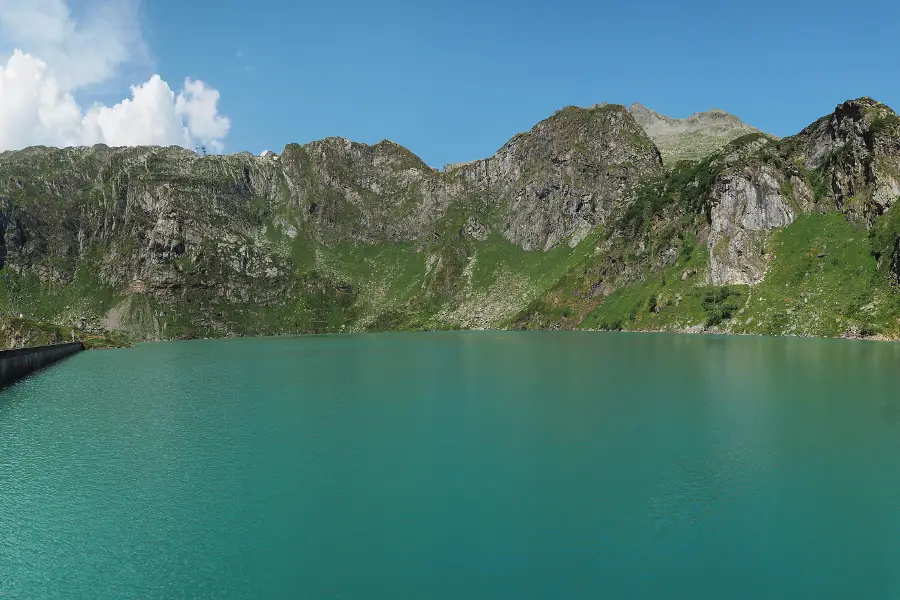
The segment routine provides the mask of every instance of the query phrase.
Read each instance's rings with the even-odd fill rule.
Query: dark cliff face
[[[10,199],[0,212],[1,254],[7,279],[0,306],[35,318],[92,329],[118,329],[140,338],[154,338],[364,330],[523,326],[566,327],[591,326],[590,313],[616,304],[618,295],[654,279],[683,281],[685,288],[664,302],[644,302],[657,315],[670,306],[672,328],[691,328],[701,312],[684,298],[710,286],[763,286],[779,258],[770,246],[774,235],[808,214],[839,212],[871,242],[871,260],[882,273],[897,272],[900,223],[891,209],[900,192],[900,120],[885,106],[866,98],[847,102],[794,137],[778,140],[755,132],[735,139],[696,160],[664,167],[659,150],[623,106],[567,107],[511,140],[490,158],[434,170],[405,148],[388,141],[371,146],[337,138],[284,147],[282,154],[202,156],[178,147],[30,149],[0,154],[0,198]],[[641,310],[632,305],[624,322],[642,323]]]

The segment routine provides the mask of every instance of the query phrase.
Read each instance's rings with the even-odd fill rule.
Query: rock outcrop
[[[591,229],[603,221],[638,180],[662,173],[662,161],[658,150],[621,105],[598,105],[590,108],[567,107],[533,128],[530,132],[516,136],[493,157],[449,169],[449,173],[459,175],[469,188],[504,207],[500,232],[509,240],[527,250],[539,249],[548,250],[573,233],[585,222]]]
[[[3,213],[8,268],[32,294],[42,286],[70,288],[81,279],[103,289],[104,300],[86,320],[101,323],[141,322],[139,329],[162,335],[159,316],[180,311],[187,305],[204,307],[203,329],[226,334],[230,327],[216,324],[232,317],[234,307],[283,307],[293,298],[318,297],[316,308],[290,308],[315,312],[353,303],[356,291],[329,259],[354,245],[400,244],[436,256],[436,270],[422,288],[444,300],[461,289],[455,282],[463,274],[457,263],[470,260],[470,243],[483,243],[495,233],[525,251],[549,250],[564,241],[574,244],[608,215],[639,179],[663,171],[659,152],[623,106],[568,107],[511,140],[493,157],[437,172],[408,150],[388,140],[372,146],[332,137],[304,145],[288,144],[280,154],[203,156],[179,147],[92,148],[33,148],[0,154],[0,194],[13,204]],[[69,322],[90,312],[79,299],[58,317]],[[311,314],[309,322],[330,322],[321,314]],[[223,306],[210,314],[209,307],[218,302]],[[196,320],[184,327],[197,328]]]
[[[825,176],[823,192],[834,198],[839,209],[868,223],[891,207],[900,193],[900,118],[888,107],[869,98],[862,98],[840,104],[832,114],[815,122],[792,139],[789,148],[807,169],[820,170]]]
[[[891,207],[900,195],[900,119],[886,106],[866,97],[842,103],[832,113],[779,144],[764,144],[732,161],[741,166],[722,170],[710,197],[710,261],[709,282],[716,285],[760,282],[764,276],[768,258],[765,252],[765,241],[772,230],[789,225],[800,212],[837,209],[868,226]]]
[[[634,103],[628,109],[659,149],[667,166],[672,166],[680,160],[699,160],[724,147],[728,142],[750,133],[759,133],[758,129],[744,123],[737,117],[718,109],[698,113],[682,119],[673,118],[656,112],[638,103]]]
[[[724,173],[718,177],[710,199],[710,232],[708,242],[710,257],[709,283],[714,285],[737,284],[755,284],[763,279],[769,258],[766,247],[767,236],[774,229],[784,227],[792,223],[800,210],[812,205],[812,193],[803,180],[795,176],[788,176],[769,165],[746,167],[737,171]]]
[[[770,250],[771,235],[811,211],[859,228],[872,249],[856,272],[900,281],[900,222],[894,206],[900,193],[900,119],[886,106],[867,98],[847,102],[797,135],[778,141],[717,110],[685,119],[670,119],[639,106],[567,107],[510,140],[493,157],[434,170],[407,149],[387,140],[371,146],[336,137],[284,148],[280,154],[203,156],[179,147],[28,149],[0,154],[0,310],[97,333],[118,330],[140,339],[365,330],[516,326],[576,327],[608,300],[622,305],[606,324],[615,329],[638,323],[644,306],[660,317],[684,310],[683,328],[699,326],[689,320],[702,308],[715,325],[734,317],[741,292],[716,286],[763,285],[779,257]],[[636,304],[628,295],[611,299],[619,290],[653,280],[658,289]],[[766,318],[802,331],[802,313],[776,308]],[[814,261],[818,276],[835,267],[830,258]],[[878,301],[868,297],[866,307],[891,306],[882,290]]]

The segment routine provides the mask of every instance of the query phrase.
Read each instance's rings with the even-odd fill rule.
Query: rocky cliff
[[[478,251],[549,252],[564,240],[581,240],[618,205],[635,182],[662,169],[658,151],[622,106],[585,108],[568,107],[507,143],[494,157],[438,172],[407,150],[387,140],[372,147],[337,138],[286,147],[280,155],[201,156],[181,148],[32,148],[0,155],[0,194],[7,199],[5,234],[6,301],[14,309],[27,307],[41,317],[97,328],[122,329],[147,337],[322,331],[364,324],[385,307],[400,308],[414,295],[426,305],[413,307],[416,317],[453,313]],[[516,272],[509,275],[526,295],[533,291],[527,276]],[[449,318],[449,325],[468,325],[465,314]],[[410,286],[399,291],[390,284],[396,277]]]
[[[579,315],[579,327],[688,330],[714,329],[733,332],[809,335],[863,335],[897,338],[900,327],[900,297],[896,292],[900,259],[900,218],[891,209],[897,197],[900,121],[890,108],[867,97],[840,104],[833,113],[783,141],[760,134],[743,135],[702,160],[678,163],[662,178],[641,183],[621,213],[620,228],[625,235],[607,239],[608,254],[592,275],[570,280],[521,313],[516,322],[520,326],[557,326],[563,312]],[[598,305],[580,300],[600,285],[605,297]],[[608,264],[621,265],[610,271]]]
[[[285,147],[281,154],[201,156],[181,148],[33,148],[0,154],[0,214],[2,272],[0,309],[100,334],[111,331],[140,339],[372,330],[510,327],[661,329],[836,335],[859,333],[892,337],[900,333],[900,309],[893,286],[900,280],[900,220],[891,209],[900,192],[900,120],[889,108],[867,98],[841,104],[833,113],[783,141],[758,133],[723,113],[702,113],[681,123],[641,108],[602,104],[587,108],[568,107],[507,142],[493,157],[434,171],[408,150],[389,141],[370,146],[336,138]],[[666,135],[710,134],[717,143],[665,168],[659,144]]]

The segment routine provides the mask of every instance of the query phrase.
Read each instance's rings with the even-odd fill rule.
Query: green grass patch
[[[476,243],[477,258],[472,277],[473,286],[477,289],[485,290],[494,284],[500,275],[507,274],[526,279],[536,290],[545,290],[555,282],[574,266],[593,254],[597,242],[602,234],[600,230],[594,230],[572,249],[564,240],[549,251],[534,250],[526,251],[497,234],[493,234],[484,242]]]
[[[607,297],[581,321],[579,327],[587,329],[616,330],[659,330],[678,331],[706,323],[708,319],[707,309],[704,304],[704,297],[711,290],[705,283],[708,264],[708,253],[706,247],[694,245],[690,250],[683,250],[676,263],[659,272],[646,274],[643,280],[622,286]]]
[[[770,239],[769,250],[774,256],[763,282],[753,287],[750,298],[733,331],[774,335],[789,334],[823,336],[838,336],[854,325],[880,331],[890,329],[896,302],[891,293],[885,277],[879,275],[866,230],[860,225],[849,221],[837,211],[802,215],[787,228],[775,232]]]

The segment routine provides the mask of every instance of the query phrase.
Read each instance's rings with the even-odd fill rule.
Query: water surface
[[[381,599],[556,598],[900,598],[900,345],[843,341],[629,334],[472,332],[177,342],[142,345],[133,350],[84,352],[0,393],[0,599],[349,598]]]

